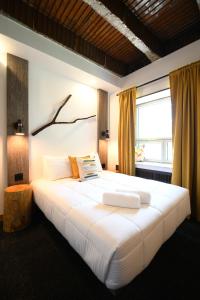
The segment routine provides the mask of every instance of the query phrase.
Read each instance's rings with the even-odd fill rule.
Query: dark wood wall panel
[[[105,90],[98,89],[98,125],[98,139],[103,139],[102,135],[102,131],[105,131],[107,128],[108,130],[108,92],[104,91]]]
[[[8,136],[7,141],[7,161],[8,167],[7,165],[8,182],[8,186],[24,183],[29,183],[29,161],[28,150],[29,152],[28,143],[28,137],[26,136]],[[23,174],[23,179],[21,180],[16,180],[15,177],[16,174]]]
[[[29,163],[28,140],[28,61],[10,54],[7,54],[7,136],[8,134],[7,143],[7,147],[8,179],[8,185],[11,185],[21,183],[25,183],[29,182]],[[24,127],[25,136],[16,136],[15,133],[14,123],[16,123],[18,119],[21,119]],[[16,181],[15,178],[15,174],[23,173],[23,179]]]
[[[108,151],[107,142],[103,136],[102,137],[102,132],[108,129],[108,92],[104,91],[105,90],[98,89],[98,113],[97,111],[98,119],[98,131],[97,135],[98,143],[98,149],[99,155],[101,162],[104,166],[103,166],[106,170],[107,166],[107,161]]]
[[[102,168],[106,170],[108,166],[108,144],[106,140],[99,140],[99,152],[98,150],[100,160],[102,165]]]
[[[15,132],[13,124],[19,119],[21,119],[24,127],[24,131],[27,136],[28,132],[28,61],[10,54],[7,54],[7,111],[8,109],[7,118],[7,127],[8,125],[7,131],[8,135],[13,135]]]

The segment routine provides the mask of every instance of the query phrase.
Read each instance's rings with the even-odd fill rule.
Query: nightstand
[[[3,226],[3,230],[6,232],[13,232],[24,228],[29,224],[31,220],[32,200],[32,189],[30,185],[28,184],[19,184],[21,185],[17,185],[11,186],[6,188],[4,194],[4,205]]]

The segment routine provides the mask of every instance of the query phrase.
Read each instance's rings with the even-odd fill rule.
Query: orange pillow
[[[78,166],[76,158],[78,157],[75,156],[70,156],[68,157],[70,162],[72,173],[72,178],[75,179],[79,178],[80,177],[79,172]],[[87,159],[91,157],[88,155],[86,156],[80,157],[78,158]]]

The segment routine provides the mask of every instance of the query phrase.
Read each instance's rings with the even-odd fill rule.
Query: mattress
[[[177,186],[159,182],[107,171],[103,171],[100,178],[82,182],[68,178],[54,181],[50,181],[43,179],[39,179],[32,182],[34,194],[35,202],[57,229],[67,240],[70,244],[80,255],[94,273],[108,288],[113,290],[121,288],[130,282],[141,272],[147,267],[163,243],[173,234],[176,229],[190,213],[190,202],[188,190]],[[140,209],[132,209],[103,205],[102,200],[102,194],[106,191],[114,191],[120,188],[130,188],[140,190],[144,189],[151,193],[151,204],[146,206],[144,203]]]

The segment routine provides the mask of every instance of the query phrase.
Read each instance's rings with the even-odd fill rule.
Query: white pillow
[[[91,153],[90,156],[92,159],[95,159],[97,167],[97,170],[98,172],[102,172],[103,171],[100,159],[98,153]]]
[[[63,178],[72,176],[70,164],[67,156],[64,157],[60,156],[44,156],[43,159],[43,177],[46,179],[51,180],[55,180]]]

